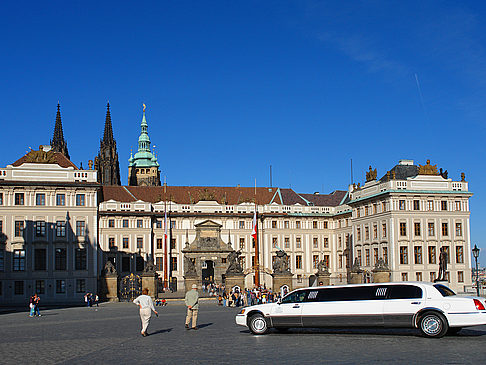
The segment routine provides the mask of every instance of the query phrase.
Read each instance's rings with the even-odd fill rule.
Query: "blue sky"
[[[485,249],[485,180],[486,53],[485,4],[477,1],[245,1],[232,1],[6,2],[0,3],[0,46],[0,103],[4,141],[0,146],[0,166],[5,166],[40,144],[48,144],[52,137],[57,101],[61,102],[64,131],[73,163],[84,165],[97,154],[103,131],[106,101],[110,100],[114,132],[118,147],[123,183],[127,182],[127,168],[130,149],[137,149],[142,103],[146,104],[151,142],[156,146],[163,175],[171,185],[253,186],[255,177],[259,186],[269,185],[269,165],[273,166],[273,186],[290,187],[299,192],[329,191],[346,188],[350,180],[350,161],[352,157],[355,181],[363,181],[369,164],[377,168],[380,176],[405,157],[422,164],[428,159],[449,171],[450,178],[459,179],[463,171],[475,195],[471,199],[471,223],[472,241]]]

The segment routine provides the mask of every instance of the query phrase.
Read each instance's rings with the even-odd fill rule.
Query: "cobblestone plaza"
[[[201,305],[198,323],[201,328],[197,331],[184,329],[185,308],[182,302],[171,302],[165,307],[157,307],[159,318],[153,317],[149,328],[150,337],[140,337],[140,321],[137,307],[129,303],[102,304],[99,308],[88,308],[82,307],[42,310],[42,317],[29,318],[27,312],[5,313],[0,315],[0,326],[3,340],[0,345],[1,364],[121,364],[132,363],[157,364],[274,363],[314,363],[365,364],[369,363],[472,364],[483,363],[485,355],[486,326],[465,329],[455,336],[447,336],[438,340],[422,338],[417,330],[399,329],[346,329],[292,330],[285,334],[272,332],[264,336],[252,336],[246,328],[235,325],[234,317],[239,309],[218,307],[212,300]]]

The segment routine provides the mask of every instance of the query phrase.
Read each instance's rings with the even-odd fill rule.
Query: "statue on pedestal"
[[[226,274],[242,274],[243,270],[240,263],[239,256],[241,255],[241,251],[240,250],[238,251],[234,251],[230,253],[227,257],[227,260],[229,264],[227,269]]]
[[[327,265],[325,261],[323,260],[321,260],[318,264],[318,269],[317,276],[325,276],[330,275],[330,273]]]
[[[274,274],[291,274],[289,268],[288,261],[289,257],[287,253],[283,250],[279,250],[276,254],[276,258],[273,264],[273,270]]]
[[[446,280],[447,265],[448,257],[445,246],[440,248],[439,261],[439,271],[437,281],[442,281]]]
[[[105,264],[105,265],[102,272],[103,276],[116,276],[117,274],[116,268],[115,268],[113,264],[109,259]]]
[[[152,258],[151,258],[149,259],[148,259],[145,265],[143,272],[144,275],[152,275],[156,273],[154,262]]]
[[[193,259],[189,258],[186,256],[184,256],[184,264],[185,272],[184,276],[188,277],[197,276],[195,265]]]

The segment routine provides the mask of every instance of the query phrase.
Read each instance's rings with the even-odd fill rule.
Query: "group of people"
[[[89,292],[85,294],[84,298],[85,304],[86,302],[87,307],[91,307],[95,305],[98,307],[99,305],[99,298],[97,294],[93,294]]]
[[[149,289],[144,288],[141,295],[134,299],[133,303],[139,306],[141,322],[142,323],[141,334],[144,337],[148,336],[147,330],[150,320],[153,311],[157,317],[158,313],[155,309],[152,299],[149,295]],[[185,328],[188,329],[198,330],[197,321],[199,306],[199,295],[197,291],[197,285],[193,284],[191,290],[186,293],[185,298],[185,304],[187,308],[187,311],[185,323]],[[192,321],[192,327],[191,324],[191,319]]]
[[[37,316],[41,316],[39,308],[40,297],[35,293],[35,294],[30,297],[29,302],[30,312],[29,316],[32,317]]]
[[[225,287],[223,284],[219,284],[209,283],[208,284],[204,284],[202,285],[202,289],[203,293],[208,292],[209,296],[216,296],[220,294],[225,292]]]
[[[232,292],[228,293],[224,292],[218,295],[218,305],[226,307],[231,307],[250,306],[260,304],[270,303],[278,301],[282,295],[279,293],[274,293],[262,286],[257,288],[250,289],[246,289],[242,292],[236,287]]]

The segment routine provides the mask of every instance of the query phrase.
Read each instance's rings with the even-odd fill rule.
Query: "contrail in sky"
[[[418,77],[417,73],[414,74],[417,87],[421,104],[425,115],[427,120],[429,120],[428,114],[426,109],[425,106],[422,92]]]

